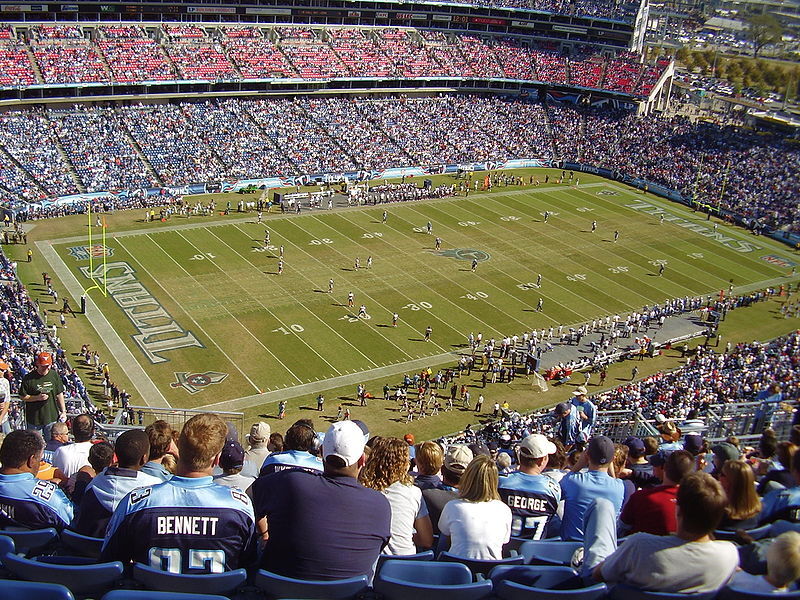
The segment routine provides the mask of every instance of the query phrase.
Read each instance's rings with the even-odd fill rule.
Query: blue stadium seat
[[[10,580],[3,580],[0,584],[0,600],[75,600],[72,594],[65,586],[57,584]]]
[[[221,573],[192,575],[170,573],[138,563],[134,565],[133,574],[134,580],[150,590],[199,594],[211,594],[228,595],[232,594],[245,583],[247,576],[245,569],[239,569]]]
[[[15,552],[15,545],[13,539],[9,537],[4,535],[0,535],[0,566],[4,565],[3,564],[3,560],[6,554]]]
[[[672,599],[676,600],[680,599],[685,600],[713,600],[717,597],[718,591],[704,593],[690,594],[659,592],[646,591],[623,584],[618,584],[611,588],[610,587],[609,600],[665,600]]]
[[[47,529],[18,531],[8,530],[0,530],[0,534],[7,536],[14,540],[15,547],[17,553],[27,556],[31,556],[40,553],[48,547],[56,542],[58,538],[58,532],[53,528],[45,528]]]
[[[504,556],[513,556],[512,551],[516,553],[516,554],[520,554],[520,548],[522,544],[530,540],[526,538],[511,536],[509,541],[503,547],[503,552]]]
[[[84,556],[94,558],[99,558],[103,542],[103,538],[96,538],[82,535],[70,530],[63,530],[61,533],[61,540],[64,547],[69,550],[80,556]]]
[[[534,598],[538,600],[598,600],[607,597],[608,591],[606,584],[600,583],[587,587],[574,589],[558,590],[536,587],[532,587],[509,581],[501,581],[495,592],[496,596],[502,600],[530,600]]]
[[[524,558],[522,555],[498,560],[483,560],[471,559],[455,555],[448,552],[441,552],[437,558],[438,561],[449,562],[457,562],[466,565],[474,575],[481,575],[486,576],[494,568],[501,565],[520,565],[524,564]]]
[[[759,540],[769,536],[771,525],[762,525],[764,526],[744,531],[754,540]],[[736,541],[736,531],[722,530],[714,530],[714,536],[717,540],[730,541]]]
[[[410,555],[394,555],[380,554],[378,561],[378,570],[380,570],[382,564],[388,560],[426,561],[434,561],[434,552],[431,550],[425,551]]]
[[[48,583],[58,583],[64,585],[76,596],[82,596],[90,594],[101,594],[109,590],[121,579],[123,572],[123,565],[120,561],[96,564],[57,564],[50,559],[63,558],[69,559],[72,557],[49,557],[46,562],[33,560],[9,553],[5,558],[5,566],[14,576],[24,580]]]
[[[583,542],[559,541],[528,541],[521,545],[520,552],[525,560],[525,564],[562,566],[570,566],[575,551],[583,546]]]
[[[340,580],[320,581],[302,580],[282,576],[263,570],[259,570],[256,575],[254,584],[266,594],[267,598],[302,598],[306,600],[324,599],[329,600],[344,600],[352,598],[369,589],[366,575]],[[415,561],[413,564],[422,564]]]
[[[102,600],[228,600],[226,596],[197,594],[192,593],[159,592],[150,590],[114,590],[102,596]]]
[[[721,590],[716,598],[719,600],[741,600],[790,599],[795,600],[800,598],[800,591],[780,592],[781,593],[771,592],[752,592],[741,588],[727,587]]]
[[[503,565],[494,568],[489,575],[495,589],[497,589],[501,581],[512,581],[523,585],[547,589],[570,589],[583,587],[583,581],[575,570],[570,567],[563,566],[535,565],[507,566]]]
[[[488,597],[492,590],[492,584],[489,580],[472,583],[472,573],[465,564],[458,562],[415,562],[390,560],[386,562],[375,580],[374,586],[377,593],[387,600],[477,600]]]
[[[800,523],[795,523],[784,520],[779,520],[769,524],[769,530],[767,538],[777,537],[779,535],[787,531],[795,531],[800,532]]]

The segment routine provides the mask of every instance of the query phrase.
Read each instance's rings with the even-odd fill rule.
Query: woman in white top
[[[379,438],[375,442],[360,476],[363,485],[381,492],[387,497],[391,507],[391,537],[383,553],[394,555],[409,555],[417,552],[417,547],[428,550],[433,544],[432,526],[421,490],[414,485],[414,479],[409,475],[410,464],[409,445],[399,438]]]
[[[460,481],[458,499],[452,500],[445,505],[439,521],[439,527],[442,535],[450,537],[450,553],[465,558],[485,560],[498,560],[502,558],[502,547],[510,539],[512,516],[510,508],[500,500],[498,489],[498,471],[494,461],[489,456],[479,455],[470,462]]]

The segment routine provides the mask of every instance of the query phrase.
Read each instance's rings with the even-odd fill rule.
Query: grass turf
[[[385,380],[394,384],[419,358],[433,366],[453,363],[452,353],[462,347],[469,332],[482,332],[485,339],[561,324],[574,324],[682,295],[713,294],[733,283],[739,290],[790,281],[786,270],[760,259],[771,254],[792,258],[792,250],[721,224],[715,237],[704,216],[638,192],[584,177],[579,190],[568,186],[510,187],[458,198],[268,218],[259,226],[252,215],[233,215],[220,222],[196,218],[149,224],[137,222],[141,215],[126,210],[108,218],[110,262],[126,262],[135,272],[134,276],[184,330],[191,330],[204,347],[163,352],[168,361],[152,365],[131,339],[138,332],[114,300],[93,293],[92,299],[171,405],[192,408],[318,381],[326,389],[327,413],[335,413],[336,403],[352,396],[361,377],[376,395]],[[91,283],[78,269],[89,264],[69,256],[68,249],[86,242],[58,240],[86,227],[77,217],[42,223],[32,233],[33,239],[48,240],[84,288]],[[107,358],[110,351],[82,318],[70,319],[60,334],[70,348],[89,341]],[[179,373],[209,372],[227,373],[226,379],[195,394],[171,385]],[[355,417],[364,416],[376,431],[395,432],[408,427],[376,405],[367,409],[352,408]],[[473,416],[449,413],[412,428],[435,435],[456,429]],[[500,393],[522,409],[542,402],[522,381]],[[40,271],[53,271],[38,258],[19,269],[24,282],[40,282]],[[681,227],[641,211],[644,204],[662,208],[694,228]],[[304,395],[289,401],[289,420],[311,408],[314,396]],[[274,403],[247,406],[247,417],[276,414]],[[132,384],[112,362],[114,379],[130,391]],[[471,273],[471,249],[487,255]],[[284,273],[277,275],[278,247],[285,248]],[[271,231],[271,247],[263,247],[264,229]],[[442,254],[434,251],[434,236],[442,237]],[[357,318],[359,305],[364,304],[370,319]],[[430,343],[422,340],[425,327],[434,328]],[[741,253],[723,244],[741,249],[756,243],[760,248]],[[347,307],[347,292],[355,292],[354,307]],[[391,327],[391,313],[399,313],[398,327]],[[384,207],[390,213],[386,225],[380,222]],[[431,221],[434,235],[425,234],[426,222]],[[335,280],[334,294],[327,293],[330,278]],[[539,297],[543,299],[543,312],[535,311]],[[657,275],[660,262],[667,264],[662,276]],[[372,268],[365,269],[368,255],[373,258]],[[542,275],[542,288],[535,287],[538,274]],[[551,213],[547,224],[543,223],[543,211]],[[498,398],[494,391],[484,409]],[[356,256],[362,268],[354,270]]]

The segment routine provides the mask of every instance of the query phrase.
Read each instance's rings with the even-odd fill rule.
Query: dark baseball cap
[[[672,452],[668,450],[658,450],[657,452],[648,458],[648,462],[655,467],[663,467],[667,459]]]
[[[555,408],[555,410],[556,414],[561,415],[565,414],[570,410],[570,406],[569,404],[565,402],[560,402],[562,403],[557,404]]]
[[[606,436],[593,436],[588,445],[587,452],[592,463],[603,465],[611,463],[613,460],[615,452],[615,447],[613,441]]]
[[[222,450],[219,461],[220,467],[224,470],[234,469],[243,467],[245,458],[245,452],[239,441],[228,439]]]
[[[700,453],[703,447],[703,438],[698,434],[694,433],[685,435],[684,440],[684,449],[691,453],[691,454],[696,455]]]
[[[741,455],[740,451],[733,445],[728,442],[722,442],[712,447],[712,451],[716,458],[722,463],[728,460],[738,460]]]
[[[627,446],[631,455],[635,458],[643,457],[646,453],[646,448],[644,443],[639,437],[629,436],[623,443],[623,445]]]

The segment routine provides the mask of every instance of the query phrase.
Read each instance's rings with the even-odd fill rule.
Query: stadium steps
[[[86,193],[87,189],[78,174],[76,169],[63,145],[61,140],[57,133],[55,123],[50,119],[50,127],[52,131],[52,138],[54,139],[56,147],[64,162],[69,167],[69,175],[79,192]]]
[[[23,173],[27,179],[31,181],[33,185],[43,192],[44,195],[49,197],[53,194],[43,186],[44,185],[35,177],[25,169],[22,165],[4,145],[0,145],[0,155],[14,165],[15,168]]]
[[[45,82],[37,61],[29,43],[25,42],[25,50],[35,75],[37,83],[44,84]]]
[[[105,54],[100,47],[96,39],[93,43],[93,47],[97,54],[100,58],[109,77],[109,81],[113,82],[116,81],[115,77],[114,72]]]
[[[149,161],[139,144],[132,135],[126,123],[120,118],[118,121],[119,126],[129,144],[130,144],[154,181],[160,186],[164,186],[164,183],[156,170]]]

